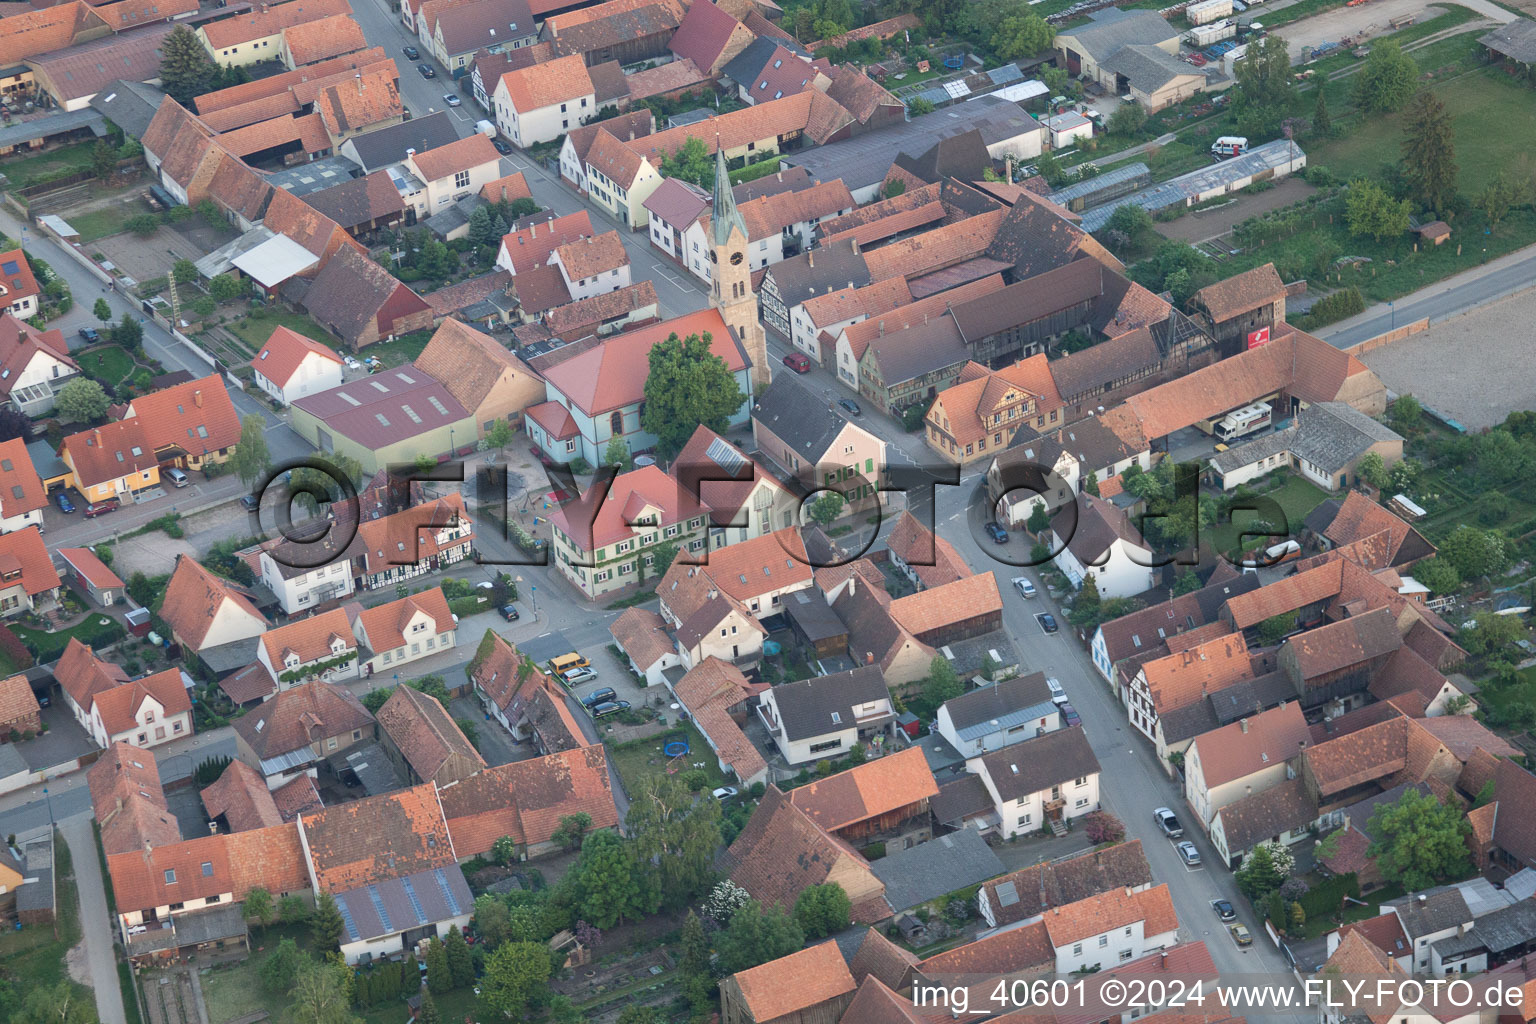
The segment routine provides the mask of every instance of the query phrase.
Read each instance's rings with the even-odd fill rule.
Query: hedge
[[[1336,917],[1340,912],[1345,896],[1360,898],[1360,888],[1357,875],[1352,873],[1331,878],[1312,888],[1297,901],[1301,905],[1309,920],[1325,917]]]

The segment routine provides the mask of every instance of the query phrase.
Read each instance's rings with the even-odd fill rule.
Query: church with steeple
[[[711,220],[712,306],[719,311],[725,323],[735,331],[751,363],[752,392],[759,395],[769,386],[771,373],[768,361],[765,332],[759,318],[759,301],[751,286],[750,262],[747,258],[748,235],[733,198],[724,152],[718,148]]]

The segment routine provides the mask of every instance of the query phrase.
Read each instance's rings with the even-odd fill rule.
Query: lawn
[[[79,941],[81,932],[78,915],[78,897],[72,871],[71,852],[59,833],[55,832],[55,854],[58,876],[57,939],[52,926],[40,925],[0,932],[0,961],[4,966],[3,975],[14,984],[15,1006],[19,1006],[33,988],[51,987],[67,977],[64,958],[68,950]],[[76,995],[89,1000],[92,994],[84,986],[73,984]]]
[[[278,326],[285,326],[298,333],[332,347],[340,350],[340,342],[311,318],[283,308],[267,306],[265,310],[266,315],[260,318],[246,317],[225,325],[226,328],[250,346],[252,355],[264,345]]]
[[[1286,515],[1289,537],[1297,535],[1306,516],[1329,496],[1325,491],[1299,476],[1292,475],[1280,487],[1264,492],[1263,496],[1277,501]],[[1236,521],[1217,526],[1213,532],[1212,542],[1216,550],[1228,553],[1236,549],[1239,531],[1249,526],[1256,517],[1253,513],[1239,513],[1235,517]],[[1252,549],[1264,543],[1263,538],[1250,537],[1245,540],[1244,549]]]
[[[133,358],[126,350],[114,344],[105,344],[77,353],[76,359],[85,374],[101,382],[115,386],[134,372],[135,366]]]
[[[117,640],[127,634],[124,628],[117,620],[98,614],[91,614],[80,623],[68,629],[56,632],[45,631],[17,624],[11,625],[11,629],[33,654],[36,661],[41,664],[53,662],[60,656],[72,637],[78,637],[82,643],[98,649]]]
[[[434,332],[423,330],[400,336],[391,341],[385,341],[366,346],[359,354],[362,358],[370,357],[377,358],[387,369],[413,362],[419,356]],[[338,344],[328,340],[327,344]]]
[[[622,744],[608,744],[609,754],[627,790],[632,792],[642,777],[666,771],[668,760],[661,751],[663,740],[680,732],[687,734],[691,751],[679,764],[679,771],[698,766],[708,777],[705,788],[710,789],[733,783],[719,768],[715,756],[702,736],[692,723],[678,723],[659,736]]]
[[[145,211],[140,203],[119,203],[110,206],[77,214],[66,215],[67,222],[80,233],[80,242],[87,243],[122,232],[128,219]]]
[[[1364,895],[1365,907],[1355,903],[1346,903],[1341,922],[1331,915],[1307,920],[1304,925],[1304,934],[1307,939],[1317,938],[1341,925],[1364,920],[1377,916],[1381,913],[1380,903],[1401,898],[1405,894],[1401,886],[1391,885]]]
[[[94,139],[76,144],[55,148],[31,155],[0,161],[0,172],[7,176],[11,188],[19,189],[65,176],[91,167]]]

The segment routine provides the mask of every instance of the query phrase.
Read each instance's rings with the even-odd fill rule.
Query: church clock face
[[[736,266],[741,264],[744,258],[744,253],[737,251],[739,252],[733,252],[729,258],[731,265]]]
[[[713,263],[718,263],[718,253],[712,249],[709,254],[710,261]]]

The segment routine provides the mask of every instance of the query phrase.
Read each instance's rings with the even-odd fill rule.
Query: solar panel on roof
[[[996,891],[1000,906],[1004,907],[1013,905],[1019,902],[1019,896],[1014,882],[1010,880],[1000,884],[996,887]]]
[[[352,917],[350,910],[344,898],[335,901],[343,920],[349,934],[353,940],[361,939],[361,936]]]
[[[415,913],[419,924],[424,924],[427,920],[427,916],[416,894],[410,878],[403,878],[401,883]]]
[[[374,906],[386,933],[393,932],[394,929],[386,908],[376,886],[370,884],[367,888],[367,892]]]
[[[452,913],[456,915],[461,912],[460,905],[449,885],[443,869],[434,869],[434,874],[442,894]]]
[[[746,464],[748,459],[722,438],[715,438],[706,449],[706,457],[733,474]]]

